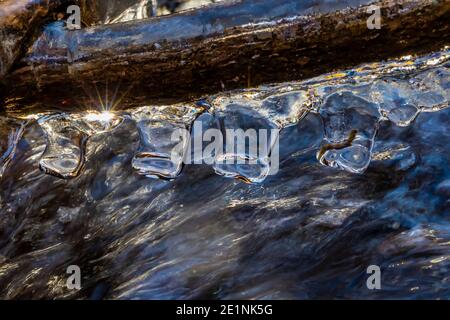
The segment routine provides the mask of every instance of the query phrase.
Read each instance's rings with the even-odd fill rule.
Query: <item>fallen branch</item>
[[[41,26],[48,17],[49,12],[68,1],[61,0],[53,1],[43,0],[39,1],[33,0],[7,0],[0,3],[0,79],[7,74],[14,63],[25,49],[26,51],[31,42],[37,36]]]
[[[119,80],[123,89],[133,86],[121,104],[122,109],[163,98],[178,101],[225,89],[254,86],[264,83],[304,79],[336,69],[350,67],[357,64],[405,54],[420,53],[441,48],[450,41],[450,2],[446,0],[430,0],[416,1],[406,0],[390,1],[356,0],[327,2],[288,0],[254,0],[227,4],[219,4],[166,17],[160,17],[134,22],[92,27],[76,31],[64,31],[64,40],[60,46],[49,47],[36,45],[34,50],[23,62],[23,66],[14,72],[5,83],[3,94],[8,102],[5,109],[16,109],[30,101],[36,101],[37,91],[42,105],[35,105],[35,110],[44,108],[71,108],[78,103],[85,90],[97,86],[104,86],[108,80],[112,89]],[[381,7],[382,23],[381,30],[367,28],[367,20],[371,14],[367,8],[371,2]],[[361,2],[366,5],[357,6]]]

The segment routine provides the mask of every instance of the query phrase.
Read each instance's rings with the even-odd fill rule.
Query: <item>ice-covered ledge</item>
[[[450,3],[444,0],[434,1],[429,0],[419,1],[400,0],[396,1],[375,1],[381,8],[382,20],[381,29],[368,29],[367,21],[370,16],[368,4],[374,1],[364,1],[362,6],[355,5],[361,1],[341,1],[253,0],[215,5],[170,16],[94,27],[69,32],[58,26],[50,26],[45,36],[36,42],[33,51],[22,62],[21,68],[15,70],[2,89],[5,101],[15,101],[16,105],[6,103],[6,108],[12,107],[20,109],[31,101],[35,102],[34,96],[38,91],[41,104],[34,104],[33,109],[58,108],[68,110],[86,89],[92,91],[94,86],[118,83],[130,93],[122,100],[121,107],[126,108],[159,101],[163,99],[178,102],[223,90],[256,86],[260,84],[309,78],[340,68],[347,68],[360,63],[413,53],[423,53],[437,50],[447,43],[450,33]]]
[[[449,106],[450,56],[449,47],[439,52],[419,57],[407,56],[383,63],[361,65],[354,69],[327,74],[301,82],[292,82],[249,89],[232,91],[206,97],[201,101],[162,106],[147,105],[123,111],[108,107],[100,111],[93,109],[80,112],[49,114],[39,114],[21,119],[8,120],[16,125],[11,127],[7,152],[2,156],[1,171],[10,163],[26,122],[37,119],[47,138],[47,147],[40,161],[41,170],[64,179],[78,176],[83,168],[85,148],[91,136],[106,132],[114,133],[114,129],[126,120],[130,129],[139,133],[140,144],[136,150],[131,164],[134,170],[141,175],[166,179],[175,179],[180,174],[184,164],[209,164],[220,175],[237,178],[248,183],[261,183],[270,175],[276,174],[280,160],[276,143],[291,139],[305,142],[297,152],[315,150],[319,163],[354,173],[364,173],[372,160],[385,160],[410,149],[393,150],[390,145],[376,144],[379,127],[384,122],[389,122],[400,128],[409,127],[421,112],[436,112]],[[253,130],[255,134],[263,132],[267,136],[255,135],[255,150],[244,140],[240,141],[240,151],[233,145],[236,141],[220,134],[229,130]],[[209,129],[218,132],[219,138],[205,138]],[[226,164],[224,160],[233,160],[246,159],[253,162]],[[106,101],[102,99],[98,103],[104,106]],[[218,139],[222,145],[216,146]]]

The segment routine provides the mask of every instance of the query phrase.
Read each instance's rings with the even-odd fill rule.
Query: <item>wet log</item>
[[[38,1],[34,0],[5,0],[0,2],[0,78],[8,73],[13,64],[20,58],[23,52],[28,49],[28,45],[33,41],[38,34],[41,27],[45,22],[49,20],[49,13],[63,4],[70,1],[58,0],[54,1],[42,0]]]
[[[110,88],[119,88],[120,93],[127,93],[119,107],[126,108],[145,103],[176,102],[227,89],[254,86],[266,83],[304,79],[337,69],[350,67],[360,63],[374,61],[406,54],[422,53],[441,48],[450,42],[450,0],[425,0],[421,1],[401,0],[394,1],[354,0],[343,1],[291,0],[253,0],[214,5],[178,14],[125,23],[92,27],[74,31],[64,31],[56,46],[35,46],[35,50],[22,61],[23,65],[8,78],[2,91],[5,100],[4,109],[17,110],[33,101],[34,110],[45,108],[70,108],[87,104],[79,101],[109,83]],[[381,29],[369,29],[366,22],[373,12],[368,9],[372,3],[381,8]],[[35,104],[39,94],[40,105]]]

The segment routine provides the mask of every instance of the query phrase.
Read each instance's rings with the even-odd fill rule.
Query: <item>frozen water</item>
[[[214,168],[217,173],[224,176],[237,178],[247,182],[261,183],[278,163],[270,163],[277,155],[272,154],[273,148],[277,142],[278,136],[278,130],[276,125],[248,106],[233,102],[229,103],[231,104],[222,105],[215,115],[219,120],[220,128],[224,138],[224,148],[220,154],[215,158]]]
[[[202,112],[201,108],[184,106],[170,107],[163,106],[159,107],[145,107],[133,112],[132,118],[136,123],[140,138],[140,145],[133,159],[132,164],[133,168],[140,174],[149,177],[157,177],[169,179],[173,179],[179,175],[182,169],[184,159],[189,146],[189,132],[191,124],[198,115]]]
[[[88,137],[88,135],[80,130],[75,126],[63,115],[56,115],[43,118],[39,121],[41,128],[45,131],[47,140],[47,146],[44,153],[41,158],[40,162],[40,166],[42,170],[49,174],[64,178],[70,178],[78,176],[85,160],[85,147]]]
[[[257,110],[266,117],[270,119],[280,127],[284,127],[290,124],[296,123],[306,114],[309,109],[310,105],[309,99],[306,91],[296,91],[287,93],[271,95],[262,101],[262,106]]]
[[[377,105],[361,98],[348,91],[346,92],[340,92],[329,96],[320,110],[320,114],[324,122],[325,128],[325,137],[329,143],[339,143],[347,140],[351,132],[356,130],[358,136],[362,139],[373,139],[376,131],[376,127],[380,116],[378,110]]]
[[[450,72],[447,68],[441,67],[425,71],[413,77],[410,81],[415,87],[414,97],[418,104],[422,109],[424,111],[443,108],[447,107],[450,99]]]
[[[42,170],[49,174],[64,178],[72,178],[78,176],[83,166],[85,159],[85,150],[88,139],[92,135],[113,130],[122,123],[123,118],[107,111],[101,112],[93,111],[91,112],[76,114],[54,114],[41,117],[38,121],[42,129],[45,131],[47,140],[47,147],[40,161],[40,166]]]
[[[9,140],[24,121],[9,119],[0,126],[1,153],[15,145],[14,157],[8,163],[0,180],[0,297],[6,299],[297,299],[348,299],[441,299],[448,296],[450,263],[449,201],[450,189],[450,110],[441,85],[427,80],[420,84],[421,72],[440,73],[443,52],[403,65],[402,61],[366,65],[351,73],[342,72],[299,83],[282,84],[206,97],[212,104],[207,113],[197,106],[183,105],[142,108],[112,115],[91,112],[46,116],[37,123],[30,121],[20,138]],[[218,176],[210,166],[186,165],[176,179],[150,179],[136,173],[131,164],[138,148],[167,155],[172,146],[166,137],[178,127],[191,127],[193,138],[200,132],[191,125],[201,120],[202,128],[280,128],[280,170],[257,184],[247,184]],[[421,111],[406,128],[395,123],[408,115],[386,117],[379,114],[380,104],[370,98],[375,80],[409,82],[415,106],[418,95],[428,94],[429,107],[419,104]],[[54,157],[75,154],[71,170],[58,168],[68,175],[74,169],[82,149],[77,141],[87,136],[86,161],[77,178],[65,180],[40,172],[38,162],[45,149]],[[236,178],[259,177],[264,166],[258,162],[250,166],[223,166],[223,170]],[[304,91],[313,107],[309,113],[297,115],[284,106],[296,105],[297,99],[283,99],[292,91],[294,95]],[[82,290],[66,290],[67,265],[79,265],[83,273]],[[366,290],[367,265],[379,265],[382,271],[382,290]],[[394,103],[386,93],[393,88],[380,88],[383,102]],[[277,103],[267,103],[272,95],[275,101],[284,101],[276,114]],[[327,167],[316,160],[318,151]],[[246,150],[234,156],[253,154]]]
[[[325,141],[321,149],[318,154],[318,159],[322,164],[356,173],[360,173],[364,172],[370,163],[372,146],[377,131],[378,123],[380,116],[378,110],[377,105],[357,96],[350,92],[346,91],[332,94],[326,101],[320,110],[320,114],[324,122]]]
[[[429,58],[419,57],[413,62],[410,58],[383,64],[372,64],[348,71],[335,73],[298,83],[291,83],[218,94],[192,104],[164,106],[144,106],[121,114],[104,111],[93,111],[70,115],[67,121],[83,134],[89,136],[114,130],[127,116],[134,120],[141,142],[132,161],[132,166],[140,175],[170,179],[177,177],[185,164],[210,164],[219,175],[241,179],[246,182],[263,182],[275,166],[271,164],[271,159],[279,160],[273,145],[279,139],[275,129],[283,129],[282,136],[300,153],[314,149],[321,164],[355,173],[363,173],[370,164],[379,121],[386,120],[402,128],[410,126],[422,111],[436,111],[448,106],[449,73],[445,64],[450,56],[444,51]],[[227,129],[241,132],[244,136],[241,142],[235,135],[227,136]],[[404,166],[417,161],[412,154],[405,157]],[[75,154],[70,171],[77,169],[79,154]],[[257,143],[251,145],[249,138],[255,133]],[[321,146],[316,146],[319,139],[323,139]],[[258,135],[264,129],[266,134]]]
[[[330,167],[343,169],[350,172],[356,173],[360,173],[364,172],[367,168],[370,162],[371,157],[371,153],[369,148],[365,146],[355,144],[342,149],[335,149],[326,151],[322,156],[320,160],[323,164],[330,166]]]
[[[215,150],[218,148],[214,148],[215,139],[218,139],[217,143],[221,146],[223,145],[223,139],[222,135],[215,136],[213,132],[220,132],[220,126],[219,119],[209,112],[206,112],[202,114],[193,122],[191,132],[190,152],[187,153],[184,161],[188,164],[204,164],[213,165],[216,158],[221,150]]]
[[[186,136],[182,136],[186,127],[182,125],[172,124],[167,122],[161,121],[156,122],[151,120],[147,121],[141,119],[136,123],[139,131],[141,144],[133,160],[132,165],[135,170],[140,174],[150,177],[159,177],[171,179],[176,177],[181,172],[184,155],[188,146],[188,141]],[[173,135],[179,137],[174,140]]]
[[[409,126],[419,113],[417,106],[415,105],[414,92],[407,81],[392,79],[385,79],[374,82],[372,89],[372,97],[380,106],[380,113],[399,126]]]

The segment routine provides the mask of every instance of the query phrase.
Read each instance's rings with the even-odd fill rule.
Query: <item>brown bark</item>
[[[161,17],[135,22],[94,27],[66,33],[67,48],[54,48],[50,50],[36,51],[23,61],[23,67],[15,71],[4,85],[3,96],[11,103],[6,104],[6,109],[21,108],[30,101],[35,101],[38,93],[41,105],[34,105],[36,110],[60,108],[73,108],[93,87],[102,87],[109,81],[109,88],[115,88],[118,82],[122,83],[118,91],[128,91],[120,107],[127,108],[143,103],[158,102],[162,99],[179,101],[222,90],[280,81],[298,80],[311,77],[340,68],[350,67],[357,64],[405,54],[420,53],[441,48],[450,42],[450,2],[446,0],[434,0],[363,1],[366,5],[356,6],[360,1],[336,1],[333,5],[329,2],[286,0],[254,0],[229,4],[220,4],[167,17]],[[372,30],[367,29],[368,4],[373,2],[382,7],[382,29]]]
[[[0,79],[7,74],[14,63],[31,42],[38,32],[44,21],[48,18],[49,12],[67,1],[59,0],[55,1],[41,0],[43,1],[29,0],[4,0],[0,2]]]

